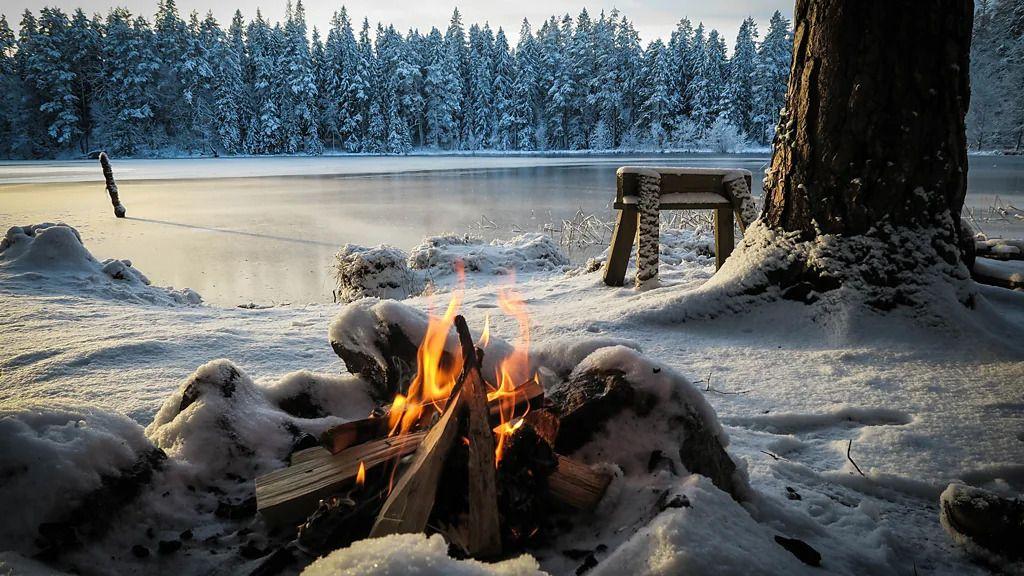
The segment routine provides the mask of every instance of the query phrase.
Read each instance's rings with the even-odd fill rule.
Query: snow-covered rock
[[[951,538],[971,555],[994,567],[1009,573],[1024,574],[1024,549],[1020,546],[1024,538],[1024,499],[1003,498],[993,492],[959,483],[950,483],[940,496],[940,522]]]
[[[7,283],[22,285],[28,290],[42,293],[85,294],[132,302],[168,305],[198,305],[203,301],[198,293],[186,288],[181,290],[153,287],[145,275],[133,267],[129,260],[108,259],[100,262],[86,249],[77,230],[65,224],[43,223],[34,225],[11,227],[0,242],[0,277]]]
[[[343,302],[350,302],[365,297],[373,297],[401,300],[420,293],[424,287],[423,280],[408,268],[406,254],[400,249],[384,245],[371,248],[366,248],[352,244],[345,244],[335,256],[334,270],[338,299]]]

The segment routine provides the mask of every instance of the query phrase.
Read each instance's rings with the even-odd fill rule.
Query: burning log
[[[110,197],[116,218],[124,218],[126,215],[126,210],[119,200],[119,195],[117,186],[112,172],[112,168],[107,155],[104,151],[99,154],[99,159],[104,176],[106,189]]]
[[[331,428],[322,433],[321,441],[327,449],[336,454],[348,448],[373,439],[377,439],[386,436],[391,429],[388,414],[344,423]],[[534,413],[529,411],[540,407],[544,401],[544,390],[542,385],[535,380],[529,380],[515,389],[515,403],[513,408],[516,413]],[[492,426],[500,425],[500,405],[497,397],[488,400],[489,420]]]
[[[338,455],[331,455],[324,450],[314,448],[308,450],[319,451],[319,456],[304,456],[300,462],[289,467],[271,472],[256,479],[257,510],[268,523],[281,525],[305,518],[315,508],[320,500],[330,496],[352,485],[361,463],[368,470],[416,451],[426,433],[419,432],[403,436],[380,439],[356,446]]]
[[[424,530],[435,501],[438,483],[446,457],[456,437],[458,429],[458,420],[456,416],[461,404],[461,394],[457,393],[449,402],[439,421],[432,427],[416,450],[413,461],[403,473],[384,504],[370,533],[371,538],[400,533],[418,533]]]
[[[490,423],[486,385],[480,373],[478,362],[478,352],[474,345],[465,319],[461,315],[454,318],[463,351],[463,373],[461,394],[465,395],[468,412],[465,426],[468,439],[468,455],[469,505],[467,522],[462,524],[465,529],[467,554],[478,558],[499,556],[502,548],[499,520],[497,510],[497,491],[495,473],[495,444]]]

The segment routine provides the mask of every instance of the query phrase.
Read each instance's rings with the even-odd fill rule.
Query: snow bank
[[[422,293],[427,286],[456,273],[459,263],[465,272],[490,275],[560,271],[565,269],[571,262],[551,238],[542,234],[523,234],[506,241],[498,240],[487,243],[481,239],[467,235],[448,234],[426,238],[408,254],[397,248],[386,246],[367,248],[348,244],[337,253],[334,268],[338,299],[345,303],[365,297],[388,299],[404,299]]]
[[[457,262],[462,262],[467,273],[504,274],[512,272],[536,272],[560,270],[571,263],[557,244],[548,236],[538,233],[517,235],[509,240],[495,240],[486,244],[482,239],[466,235],[449,234],[425,238],[421,244],[413,248],[409,256],[409,267],[424,271],[430,278],[453,273]]]
[[[101,487],[105,479],[119,476],[155,448],[143,434],[143,428],[127,417],[92,407],[52,400],[0,405],[0,495],[0,507],[3,511],[3,520],[0,524],[0,540],[4,547],[31,554],[40,523],[63,521],[66,515],[78,505],[83,497]]]
[[[37,292],[50,293],[81,293],[137,303],[172,305],[199,305],[202,300],[199,294],[189,289],[178,290],[152,287],[148,278],[132,266],[129,260],[108,259],[98,262],[85,247],[77,230],[65,224],[43,223],[29,226],[16,226],[9,229],[0,243],[0,276],[5,282]]]
[[[597,566],[591,574],[595,576],[615,576],[627,574],[737,574],[813,574],[821,572],[803,564],[774,541],[775,532],[767,526],[757,522],[739,505],[701,476],[690,476],[673,488],[669,499],[676,498],[685,505],[666,508],[645,526],[641,527]]]
[[[394,576],[400,575],[419,576],[526,576],[543,575],[536,560],[527,555],[492,564],[471,560],[458,561],[448,556],[448,546],[441,535],[427,537],[421,534],[403,534],[359,541],[345,549],[337,550],[307,567],[301,574],[305,576]]]

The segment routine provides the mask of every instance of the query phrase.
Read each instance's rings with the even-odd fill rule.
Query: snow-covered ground
[[[771,540],[780,533],[807,541],[821,553],[824,571],[842,574],[984,574],[944,532],[939,522],[938,496],[952,479],[1013,495],[1024,488],[1024,293],[979,286],[976,309],[955,310],[946,318],[924,320],[901,313],[879,314],[858,306],[824,308],[786,300],[763,304],[704,300],[720,314],[704,321],[681,296],[704,285],[715,273],[707,236],[689,231],[664,231],[661,287],[644,291],[604,287],[599,273],[569,266],[514,277],[532,318],[535,347],[542,349],[597,337],[625,339],[638,346],[646,357],[690,379],[717,412],[731,440],[729,451],[745,467],[755,495],[740,506],[704,479],[631,473],[617,479],[603,506],[584,525],[612,527],[598,539],[580,536],[493,568],[504,574],[573,573],[580,563],[560,551],[606,544],[593,574],[802,573],[809,570]],[[352,410],[365,408],[366,398],[327,343],[327,329],[339,306],[326,304],[245,309],[200,305],[186,293],[155,288],[113,263],[100,263],[74,245],[74,233],[50,229],[26,231],[0,260],[0,447],[28,467],[34,450],[60,455],[52,475],[90,473],[138,453],[142,430],[108,412],[124,414],[170,445],[172,457],[185,457],[200,441],[165,423],[184,399],[175,392],[198,367],[216,358],[229,358],[244,374],[238,378],[254,421],[230,423],[243,439],[274,415],[261,407],[281,389],[301,385],[348,391]],[[231,550],[245,539],[212,521],[185,513],[189,471],[164,480],[168,494],[125,514],[122,525],[90,549],[73,553],[71,563],[81,572],[237,571],[248,565]],[[439,540],[400,535],[385,541],[360,543],[311,568],[313,573],[399,573],[415,565],[428,574],[490,573],[488,565],[449,561]],[[462,310],[473,327],[491,315],[493,335],[513,339],[517,324],[499,313],[495,288],[514,279],[489,272],[471,276]],[[129,551],[133,542],[154,543],[198,521],[196,536],[224,544],[218,557],[204,540],[203,555],[136,559]],[[687,495],[691,506],[652,512],[637,524],[638,493],[656,489]],[[406,301],[419,309],[442,303],[456,276],[432,277],[439,294]],[[0,554],[0,572],[29,573],[40,566],[10,552]],[[0,504],[33,492],[13,492],[3,479],[19,470],[0,472]],[[228,367],[207,366],[194,378],[209,383]],[[95,427],[81,447],[74,429]],[[295,376],[300,369],[335,377]],[[847,446],[865,476],[858,474],[847,455]],[[49,235],[41,247],[25,240]],[[12,539],[0,548],[24,549]],[[104,454],[102,458],[81,460],[81,454]]]

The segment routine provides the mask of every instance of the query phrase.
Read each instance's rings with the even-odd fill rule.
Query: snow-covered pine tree
[[[7,95],[5,98],[0,99],[0,158],[11,158],[15,155],[12,146],[14,135],[14,123],[18,120],[16,114],[18,109],[17,105],[20,98],[21,83],[17,73],[17,69],[14,57],[16,45],[15,37],[5,15],[0,15],[0,91]]]
[[[71,49],[69,31],[70,24],[66,15],[58,8],[42,8],[37,24],[37,29],[26,61],[25,80],[33,85],[39,101],[38,113],[45,126],[46,140],[38,143],[46,153],[51,155],[70,146],[80,135],[77,98],[73,90],[76,75],[71,69]]]
[[[211,14],[201,25],[197,12],[191,11],[186,32],[186,45],[182,53],[178,76],[184,91],[182,95],[187,108],[188,126],[178,128],[181,139],[181,146],[187,150],[194,150],[204,154],[214,151],[216,136],[214,98],[214,68],[212,62],[213,54],[222,32]]]
[[[373,151],[368,139],[368,133],[371,122],[371,107],[376,98],[375,89],[375,83],[378,79],[374,69],[375,63],[368,19],[364,18],[358,40],[355,56],[355,72],[352,78],[350,93],[353,100],[353,105],[360,120],[357,139],[359,151]]]
[[[618,111],[618,121],[624,130],[630,132],[621,134],[619,143],[629,146],[635,146],[637,137],[630,129],[634,124],[641,102],[638,97],[638,86],[639,80],[642,75],[641,64],[643,54],[638,34],[630,21],[624,17],[620,17],[615,32],[616,59],[619,70],[620,89],[623,93],[621,106]]]
[[[725,108],[723,95],[725,88],[727,69],[726,48],[723,40],[717,30],[712,29],[702,43],[700,55],[696,70],[691,92],[693,110],[691,116],[701,136],[705,134]],[[700,26],[696,37],[700,38]]]
[[[415,30],[409,30],[405,41],[399,44],[400,53],[397,71],[397,111],[400,121],[404,124],[405,136],[408,140],[408,144],[401,152],[408,152],[414,145],[421,147],[425,145],[425,125],[424,116],[426,99],[424,93],[424,69],[423,54],[424,38]],[[394,122],[389,120],[389,126],[394,126]]]
[[[572,62],[568,56],[568,40],[572,34],[572,18],[567,14],[560,23],[553,16],[542,29],[541,44],[545,64],[542,91],[544,95],[544,115],[546,127],[546,148],[561,149],[569,149],[569,127],[576,91],[572,68]]]
[[[243,18],[241,12],[236,9],[227,36],[220,42],[214,55],[214,63],[216,67],[216,75],[214,99],[215,113],[214,121],[220,146],[227,154],[236,154],[242,151],[244,139],[243,129],[245,121],[244,115],[247,90],[244,81],[244,59]]]
[[[189,105],[183,97],[185,90],[181,77],[184,53],[188,46],[186,24],[180,17],[175,0],[160,0],[153,27],[154,53],[159,63],[156,73],[156,86],[153,92],[153,112],[155,120],[161,128],[160,133],[153,135],[157,146],[167,143],[175,147],[184,148],[190,135]],[[166,133],[166,140],[160,137]]]
[[[157,87],[157,74],[160,68],[159,60],[155,54],[153,33],[147,21],[141,16],[133,18],[125,8],[114,8],[107,16],[102,54],[104,66],[102,74],[103,79],[101,120],[98,143],[111,154],[119,156],[133,155],[160,143],[160,137],[154,134],[162,129],[155,119],[153,104]]]
[[[754,85],[757,63],[756,40],[758,36],[756,24],[753,18],[748,17],[742,23],[737,34],[733,54],[728,66],[728,76],[724,91],[724,97],[727,117],[743,134],[750,134],[754,131],[753,119],[755,114]]]
[[[688,18],[683,18],[677,24],[676,28],[671,34],[667,47],[672,74],[671,83],[671,90],[677,95],[676,102],[676,108],[672,112],[675,122],[690,115],[692,108],[691,101],[686,97],[689,85],[694,76],[694,59],[693,55],[694,35],[692,24]]]
[[[282,107],[285,149],[290,153],[300,152],[312,155],[319,155],[324,151],[319,135],[319,120],[316,115],[318,95],[314,80],[307,31],[304,7],[301,0],[297,0],[285,26],[283,58],[282,66],[287,88]]]
[[[590,135],[596,121],[596,114],[590,97],[595,87],[591,82],[596,74],[596,63],[593,45],[594,25],[585,7],[577,17],[575,29],[571,38],[567,38],[570,68],[574,90],[568,127],[568,149],[585,149],[589,147]]]
[[[467,108],[465,112],[467,126],[465,136],[464,147],[473,150],[484,148],[491,141],[493,130],[493,85],[493,73],[492,66],[493,36],[489,41],[487,35],[491,33],[489,27],[483,30],[475,24],[470,27],[469,36],[469,71]]]
[[[100,22],[91,21],[81,9],[77,9],[72,17],[68,33],[69,41],[70,67],[75,76],[72,88],[76,98],[79,136],[77,144],[79,153],[89,152],[93,127],[93,111],[96,105],[95,100],[102,63],[100,57],[102,39]]]
[[[641,106],[637,127],[639,135],[651,146],[657,149],[665,149],[668,145],[673,121],[672,112],[677,108],[676,95],[672,90],[672,70],[670,54],[660,39],[649,44],[644,59],[644,69],[650,72],[644,79],[641,93],[646,97]]]
[[[435,148],[454,149],[458,147],[460,138],[459,123],[462,85],[458,72],[458,53],[457,44],[449,44],[435,28],[430,32],[429,43],[431,50],[431,59],[427,69],[425,89],[427,100],[428,145]]]
[[[619,54],[616,49],[617,12],[613,12],[609,18],[603,12],[594,26],[593,36],[594,46],[595,71],[587,101],[593,106],[597,120],[594,132],[591,137],[590,147],[600,149],[614,148],[618,144],[622,129],[621,111],[623,106],[622,77]]]
[[[310,48],[311,69],[317,96],[315,100],[314,115],[317,120],[317,130],[321,143],[328,137],[327,124],[327,112],[329,96],[328,92],[325,47],[318,28],[313,27]]]
[[[252,115],[246,128],[245,149],[248,154],[268,154],[276,152],[278,148],[278,133],[281,123],[275,95],[275,83],[277,72],[276,56],[273,44],[273,31],[258,9],[256,17],[247,27],[246,40],[246,48],[248,65],[251,69],[252,84],[250,88],[251,92]]]
[[[468,131],[471,123],[467,121],[465,106],[468,99],[469,69],[468,47],[464,28],[459,10],[455,8],[444,37],[451,77],[458,82],[457,86],[458,90],[454,104],[450,109],[455,124],[456,136],[450,146],[451,149],[460,149],[468,138]]]
[[[758,49],[757,62],[753,92],[754,105],[751,135],[755,137],[759,143],[764,144],[771,142],[784,100],[792,56],[792,40],[789,21],[776,11],[771,18],[768,30]]]
[[[495,40],[493,55],[494,61],[494,76],[492,84],[492,105],[494,121],[494,131],[488,147],[499,150],[508,150],[513,148],[515,139],[514,100],[515,63],[504,31],[499,27]]]
[[[513,85],[512,107],[508,122],[512,148],[520,150],[533,150],[535,139],[535,125],[538,104],[537,89],[539,50],[528,20],[524,18],[522,23],[519,42],[514,56],[515,64],[515,77]]]

